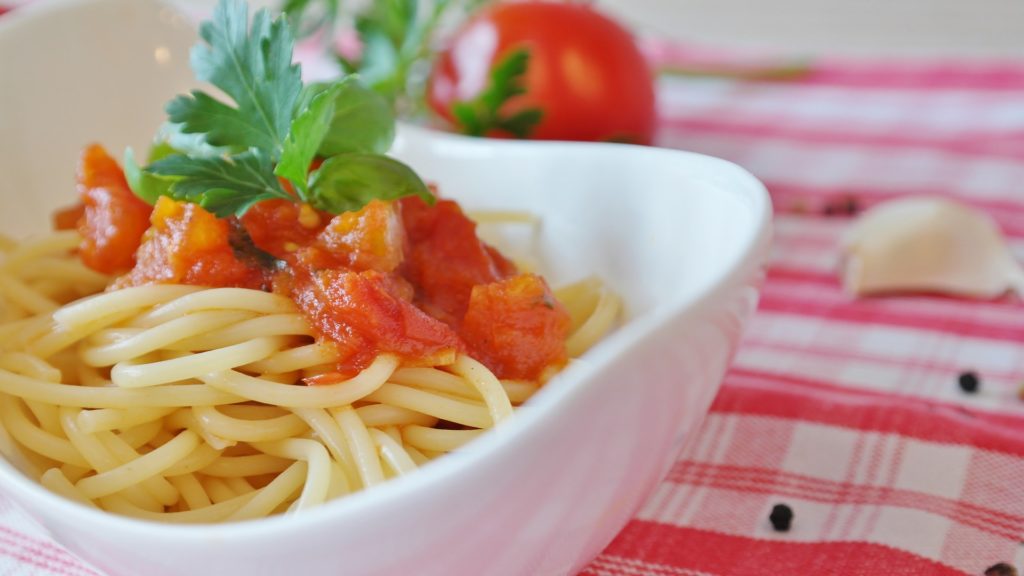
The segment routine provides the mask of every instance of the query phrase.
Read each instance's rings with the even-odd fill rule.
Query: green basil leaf
[[[125,150],[123,161],[124,174],[130,188],[136,196],[149,204],[155,204],[158,198],[163,195],[167,195],[169,190],[175,179],[156,175],[145,171],[138,165],[134,157],[133,151],[130,147]],[[171,153],[175,153],[172,148]]]
[[[181,153],[181,151],[177,149],[168,142],[166,141],[158,141],[152,145],[149,151],[147,161],[151,163],[171,155]]]
[[[385,156],[352,153],[334,156],[326,160],[311,178],[310,191],[315,207],[336,214],[360,209],[373,199],[392,200],[413,195],[419,196],[429,203],[433,203],[434,197],[418,175],[405,164]]]

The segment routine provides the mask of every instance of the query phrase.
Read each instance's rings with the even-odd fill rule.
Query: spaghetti
[[[302,379],[333,372],[338,349],[317,339],[296,304],[280,294],[250,289],[151,284],[103,292],[112,279],[83,265],[73,252],[79,240],[74,232],[61,232],[24,244],[0,238],[0,305],[2,309],[0,367],[0,419],[8,437],[2,442],[6,456],[52,491],[87,505],[129,516],[172,522],[215,522],[241,520],[304,509],[412,472],[437,457],[458,449],[506,419],[537,390],[541,382],[498,378],[482,363],[462,352],[447,366],[406,365],[396,355],[378,354],[366,368],[340,381],[308,387]],[[612,327],[618,308],[617,297],[591,278],[555,292],[573,319],[568,346],[577,355]]]

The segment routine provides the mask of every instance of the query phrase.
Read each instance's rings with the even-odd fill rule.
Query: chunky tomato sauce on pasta
[[[358,211],[333,216],[294,201],[272,200],[257,203],[242,218],[218,218],[198,205],[161,197],[152,208],[132,193],[119,166],[101,147],[94,145],[84,150],[78,171],[79,205],[59,212],[54,219],[57,228],[76,228],[83,238],[78,252],[84,264],[102,273],[120,275],[111,289],[152,284],[179,284],[260,289],[286,295],[294,301],[322,340],[332,342],[339,350],[338,371],[306,379],[309,385],[339,381],[363,370],[381,353],[397,355],[405,366],[432,366],[452,363],[458,353],[468,353],[489,367],[499,378],[533,380],[567,363],[566,342],[572,322],[541,276],[519,272],[514,264],[476,236],[476,226],[453,200],[437,199],[432,205],[415,196],[389,202],[374,200]]]

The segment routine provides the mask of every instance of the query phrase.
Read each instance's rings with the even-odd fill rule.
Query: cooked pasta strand
[[[360,419],[351,406],[338,407],[328,410],[335,419],[344,433],[347,444],[354,457],[363,486],[368,488],[384,481],[384,476],[377,450],[366,426]]]
[[[453,371],[463,377],[475,387],[487,406],[488,412],[494,425],[498,425],[512,416],[512,405],[501,384],[491,371],[475,360],[465,355],[459,355],[451,367]]]
[[[235,512],[228,517],[232,520],[244,520],[258,518],[267,515],[281,504],[288,500],[302,487],[308,464],[303,461],[296,461],[264,488],[252,493],[253,498]]]
[[[601,293],[600,298],[594,311],[587,319],[569,338],[566,342],[566,350],[571,357],[579,356],[593,345],[605,334],[609,331],[614,324],[619,313],[620,307],[619,297],[611,292],[606,290]]]
[[[246,420],[234,418],[221,413],[214,407],[194,407],[192,411],[200,425],[206,430],[219,437],[234,441],[259,442],[279,440],[299,435],[309,427],[301,418],[293,414],[283,415],[275,418],[259,420]]]
[[[312,387],[292,386],[269,382],[231,370],[220,371],[205,375],[201,379],[212,387],[230,394],[264,403],[293,408],[308,407],[326,407],[346,405],[363,398],[382,386],[398,364],[398,359],[390,355],[379,355],[371,365],[353,378],[339,383]]]
[[[457,449],[482,434],[484,430],[449,430],[432,428],[415,425],[402,428],[402,438],[409,445],[421,450],[436,452],[449,452]]]
[[[270,455],[295,460],[304,461],[308,464],[305,484],[297,503],[296,510],[302,510],[323,503],[326,499],[330,481],[331,467],[330,458],[327,451],[323,445],[316,441],[303,439],[288,439],[271,442],[262,442],[253,444],[256,448]]]
[[[491,427],[493,420],[485,406],[464,401],[455,400],[446,396],[396,384],[384,384],[375,392],[366,396],[364,400],[392,405],[423,413],[441,419],[476,428],[482,428]]]
[[[81,493],[58,468],[51,468],[42,474],[40,478],[40,483],[52,491],[60,495],[84,505],[95,508],[96,506],[88,497]]]
[[[175,439],[154,450],[118,467],[91,477],[82,478],[75,486],[88,498],[97,498],[115,493],[160,473],[187,456],[199,443],[199,437],[192,432],[186,430],[178,435]]]
[[[154,386],[200,377],[205,374],[229,370],[265,357],[282,346],[286,342],[280,337],[260,337],[240,344],[157,362],[138,364],[126,361],[117,363],[111,370],[111,380],[118,386],[124,388],[134,388]]]
[[[378,429],[370,429],[371,437],[376,445],[382,461],[397,475],[403,475],[414,471],[418,467],[408,454],[403,448],[400,442],[396,440],[388,434]]]
[[[514,407],[530,398],[556,367],[535,381],[499,380],[486,366],[466,355],[453,353],[435,366],[410,365],[393,354],[379,354],[368,367],[344,382],[307,386],[301,379],[338,370],[341,346],[314,339],[315,331],[293,301],[279,294],[255,290],[155,284],[104,291],[112,279],[85,267],[73,252],[80,238],[69,231],[23,244],[0,239],[0,451],[47,488],[69,499],[131,517],[177,523],[202,523],[253,519],[272,514],[296,512],[412,472],[439,456],[456,450],[512,416]],[[612,328],[622,303],[596,279],[588,279],[556,291],[573,321],[567,350],[574,357]],[[489,221],[538,223],[531,215],[496,213],[482,216]]]

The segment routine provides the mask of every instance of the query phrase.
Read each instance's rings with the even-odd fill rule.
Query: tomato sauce
[[[108,274],[122,273],[132,269],[135,263],[135,252],[144,233],[149,227],[151,207],[136,196],[130,189],[121,169],[113,158],[100,146],[95,144],[86,148],[81,157],[77,174],[78,192],[83,208],[75,223],[82,237],[79,253],[84,264],[97,271]],[[57,224],[67,226],[77,209],[73,207],[59,215]]]
[[[473,288],[467,312],[462,323],[461,334],[470,347],[472,355],[502,377],[509,378],[535,380],[548,366],[562,366],[568,361],[564,342],[569,335],[570,321],[568,313],[553,295],[542,277],[532,274],[522,274],[497,282],[479,285]]]
[[[256,247],[278,258],[282,259],[295,252],[299,247],[307,245],[312,242],[331,219],[331,215],[315,211],[310,207],[286,200],[275,200],[258,202],[241,217],[241,222]]]
[[[417,288],[417,294],[424,307],[449,323],[458,324],[468,308],[471,292],[475,286],[495,282],[516,273],[515,266],[497,251],[479,240],[476,234],[476,224],[465,215],[457,204],[450,200],[438,200],[432,207],[416,196],[400,200],[403,218],[410,246],[405,263],[407,277]]]
[[[239,258],[231,245],[229,223],[215,216],[196,204],[176,201],[164,196],[159,199],[152,212],[151,226],[144,236],[137,252],[138,262],[132,270],[116,282],[115,287],[135,286],[156,283],[172,283],[216,287],[238,287],[262,289],[268,285],[268,272]]]
[[[115,288],[156,283],[176,283],[216,287],[241,287],[274,291],[292,297],[320,338],[335,343],[341,355],[335,372],[306,380],[310,384],[323,384],[349,377],[364,369],[381,353],[397,355],[405,366],[449,365],[459,353],[470,353],[502,378],[538,380],[550,367],[560,367],[567,361],[565,345],[571,319],[540,276],[520,273],[510,261],[477,237],[476,226],[453,200],[437,200],[432,206],[416,196],[392,202],[373,200],[360,210],[334,216],[285,200],[263,201],[239,218],[220,219],[198,205],[161,197],[153,209],[132,195],[117,164],[96,146],[86,150],[79,178],[83,207],[62,212],[54,219],[59,226],[76,225],[83,234],[82,260],[98,270],[125,273],[114,283]]]
[[[465,346],[457,334],[449,326],[425,313],[405,298],[394,276],[372,270],[361,271],[331,269],[314,272],[299,268],[294,270],[291,295],[318,333],[334,341],[342,355],[337,368],[341,374],[351,375],[363,369],[382,351],[400,356],[404,365],[425,366],[448,364],[454,361],[456,353],[465,351]]]

